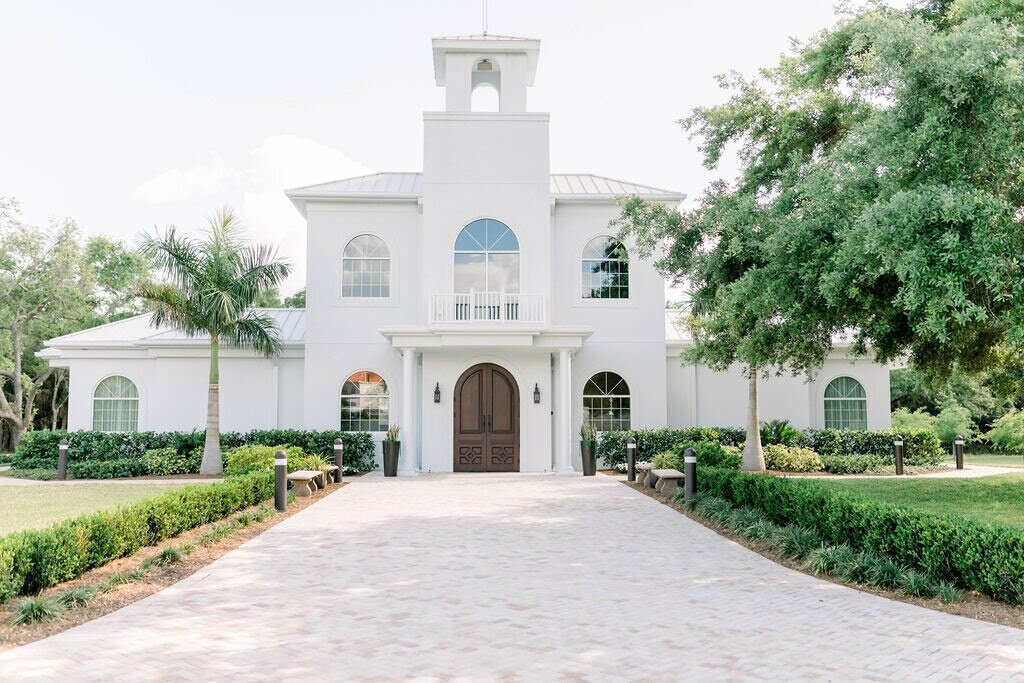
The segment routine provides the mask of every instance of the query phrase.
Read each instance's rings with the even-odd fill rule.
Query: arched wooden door
[[[456,384],[454,407],[454,456],[453,469],[457,472],[519,472],[519,395],[517,383],[508,371],[496,364],[484,363],[472,367],[465,371]]]

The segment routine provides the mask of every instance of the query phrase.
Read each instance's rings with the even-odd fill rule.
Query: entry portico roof
[[[572,326],[554,326],[536,327],[502,326],[488,327],[484,326],[464,327],[455,326],[435,327],[410,327],[381,328],[379,332],[396,348],[462,348],[473,347],[535,349],[550,351],[561,349],[579,349],[593,332],[592,328]]]

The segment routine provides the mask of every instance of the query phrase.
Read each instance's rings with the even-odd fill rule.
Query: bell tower
[[[547,296],[550,288],[551,214],[549,147],[549,114],[527,110],[527,91],[534,83],[541,41],[536,39],[486,35],[437,38],[432,41],[435,84],[444,89],[444,111],[424,113],[424,150],[422,196],[425,283],[430,292],[455,292],[453,254],[457,235],[471,222],[480,218],[497,220],[512,229],[519,243],[518,273],[507,276],[519,292]],[[476,107],[482,90],[490,91],[492,106],[486,110]]]

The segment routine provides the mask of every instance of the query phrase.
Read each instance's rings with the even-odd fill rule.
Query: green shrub
[[[226,464],[224,473],[228,476],[234,476],[261,471],[273,471],[275,453],[279,450],[284,450],[288,459],[288,471],[291,472],[306,468],[305,454],[300,447],[280,445],[275,446],[248,445],[235,448],[225,454]]]
[[[993,423],[992,427],[984,436],[996,448],[1003,451],[1018,452],[1024,452],[1024,411],[1019,411],[1015,408],[1011,408],[1009,412],[999,418]]]
[[[203,448],[205,437],[204,431],[184,432],[144,432],[110,433],[83,430],[74,432],[41,430],[28,432],[21,437],[17,450],[11,457],[12,463],[18,464],[25,460],[30,462],[42,460],[56,468],[59,441],[65,437],[69,443],[69,461],[74,462],[96,460],[141,459],[147,451],[172,448],[178,453],[195,457],[194,452]],[[368,433],[354,433],[335,430],[283,430],[253,430],[245,433],[227,432],[221,434],[221,447],[225,452],[244,445],[259,445],[270,446],[282,444],[301,448],[304,452],[333,458],[334,439],[343,439],[345,466],[360,470],[373,470],[374,464],[375,444]]]
[[[835,546],[821,546],[811,549],[807,554],[805,564],[807,568],[817,574],[835,575],[842,574],[845,568],[855,561],[855,552],[846,544]]]
[[[802,435],[802,432],[791,425],[789,420],[781,419],[776,419],[763,422],[760,429],[760,434],[762,445],[776,445],[793,446]]]
[[[729,501],[721,497],[709,496],[704,498],[695,505],[694,510],[700,515],[716,522],[722,522],[731,513],[733,506]]]
[[[56,600],[59,605],[66,609],[71,609],[87,605],[95,596],[97,592],[95,588],[91,586],[81,586],[73,588],[68,588],[56,596]]]
[[[921,466],[935,466],[944,462],[947,456],[936,434],[932,431],[911,431],[901,432],[892,429],[879,431],[845,430],[823,429],[819,430],[811,429],[804,432],[797,445],[813,450],[823,458],[830,456],[872,455],[885,458],[887,465],[894,465],[895,459],[893,448],[893,441],[897,435],[902,436],[904,441],[904,460],[906,465]]]
[[[736,428],[716,428],[695,427],[691,428],[679,428],[641,429],[625,431],[607,431],[601,433],[598,443],[597,455],[611,468],[626,461],[626,445],[631,436],[637,439],[636,461],[650,461],[656,453],[667,451],[675,451],[680,444],[707,441],[712,441],[727,445],[742,443],[744,439],[744,431]]]
[[[780,444],[771,444],[763,448],[766,467],[771,470],[794,472],[816,472],[823,468],[822,460],[815,451],[797,446],[787,446]]]
[[[868,582],[880,587],[891,588],[895,588],[899,587],[907,569],[887,557],[882,557],[875,555],[875,560],[869,568],[867,578]]]
[[[45,481],[55,480],[57,473],[55,468],[37,469],[23,469],[19,468],[13,468],[7,471],[6,475],[18,478]]]
[[[147,474],[160,476],[193,473],[198,473],[201,459],[201,450],[199,453],[200,459],[195,459],[193,452],[179,453],[175,448],[167,447],[168,448],[153,449],[146,451],[141,460]]]
[[[10,622],[12,626],[27,625],[62,619],[62,608],[58,603],[50,599],[37,596],[22,600],[18,605]]]
[[[732,469],[739,469],[742,459],[739,449],[733,446],[723,445],[715,441],[702,441],[700,442],[685,442],[677,445],[674,451],[678,464],[682,466],[684,454],[687,448],[693,448],[697,459],[698,466],[717,467]],[[682,471],[682,467],[677,467],[680,471]]]
[[[833,474],[857,474],[882,470],[888,465],[888,459],[879,455],[821,455],[820,459],[822,463],[822,469]]]
[[[147,559],[143,566],[168,566],[181,561],[183,554],[181,550],[173,547],[167,547],[152,557]]]
[[[815,530],[798,525],[789,525],[782,530],[779,537],[778,549],[785,556],[794,559],[804,559],[811,552],[822,545],[821,537]]]
[[[935,595],[944,603],[949,604],[957,602],[962,598],[959,590],[955,586],[948,582],[940,582],[935,585]]]
[[[651,461],[652,469],[677,469],[681,471],[682,460],[671,451],[664,451],[654,455]]]
[[[964,437],[968,441],[973,440],[978,433],[971,412],[965,407],[954,401],[949,401],[942,408],[935,420],[935,432],[942,444],[947,448],[951,447],[957,435]]]
[[[89,461],[68,463],[68,472],[74,479],[104,479],[141,476],[146,473],[146,468],[141,459],[129,459],[125,458],[105,461]]]
[[[756,507],[776,524],[796,524],[815,530],[828,545],[847,544],[856,549],[872,551],[908,568],[916,569],[935,580],[946,581],[1010,602],[1022,600],[1019,583],[1024,574],[1024,530],[986,525],[952,515],[931,514],[858,496],[850,492],[831,490],[809,479],[773,477],[715,468],[700,468],[696,484],[701,491],[728,499],[733,505]]]
[[[935,431],[935,417],[922,409],[912,412],[905,408],[899,408],[891,413],[891,425],[892,429],[898,432],[921,431]]]
[[[771,541],[777,539],[781,532],[781,528],[766,519],[762,518],[751,524],[745,529],[742,532],[745,537],[751,540],[758,541]]]
[[[33,594],[52,585],[75,578],[88,570],[201,525],[223,518],[236,511],[268,499],[273,494],[273,474],[258,473],[215,483],[184,487],[158,496],[113,510],[83,516],[55,524],[48,529],[19,532],[0,538],[0,603],[20,594]]]
[[[902,587],[905,593],[919,597],[931,597],[935,595],[935,587],[927,575],[913,569],[908,569],[904,574],[902,583]]]

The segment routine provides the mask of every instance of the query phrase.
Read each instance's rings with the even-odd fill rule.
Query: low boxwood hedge
[[[1024,602],[1024,531],[1008,527],[989,526],[954,515],[935,515],[828,489],[812,481],[748,473],[718,468],[700,467],[697,479],[697,490],[720,496],[740,507],[751,507],[760,510],[774,523],[782,525],[794,524],[815,530],[827,545],[847,544],[853,548],[873,551],[888,556],[898,563],[925,571],[936,581],[950,581],[1001,600],[1017,603]]]
[[[744,430],[735,428],[720,428],[694,427],[690,428],[676,428],[642,429],[604,432],[600,435],[597,454],[609,467],[626,462],[626,445],[631,436],[637,439],[637,449],[636,456],[638,461],[650,461],[656,453],[673,450],[681,444],[691,442],[715,441],[725,445],[741,444],[744,440]]]
[[[141,432],[109,433],[83,430],[71,432],[46,430],[28,432],[22,436],[10,462],[17,468],[56,467],[59,441],[65,437],[69,442],[69,462],[108,461],[123,459],[142,459],[147,451],[172,449],[179,455],[187,457],[204,447],[205,432]],[[356,433],[333,430],[253,430],[245,433],[225,432],[220,436],[223,451],[246,445],[276,446],[281,445],[300,447],[305,453],[333,457],[334,439],[341,438],[344,444],[344,456],[346,464],[358,470],[373,470],[374,464],[375,444],[368,433]]]
[[[257,473],[210,484],[189,486],[110,511],[86,515],[56,524],[47,529],[19,532],[0,538],[0,603],[18,595],[30,595],[55,584],[76,578],[86,571],[202,525],[223,518],[236,511],[263,501],[273,496],[273,474]]]

